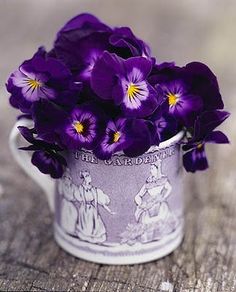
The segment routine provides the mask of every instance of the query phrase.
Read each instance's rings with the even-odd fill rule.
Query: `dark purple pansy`
[[[45,174],[49,174],[52,178],[56,179],[61,178],[64,172],[64,168],[66,164],[65,160],[62,156],[57,154],[57,153],[40,150],[38,150],[33,153],[31,161],[33,165],[35,165],[41,172]]]
[[[62,142],[67,149],[76,150],[80,149],[83,147],[87,149],[92,149],[96,146],[99,136],[99,132],[102,130],[101,115],[96,108],[90,105],[81,105],[73,109],[61,130],[61,136]]]
[[[160,86],[163,91],[164,97],[166,100],[166,102],[169,106],[169,113],[185,126],[192,126],[197,115],[201,111],[203,103],[201,96],[194,93],[192,89],[192,81],[191,76],[188,76],[185,69],[176,66],[172,63],[165,63],[161,65],[155,65],[149,77],[149,82],[154,86]]]
[[[31,59],[24,62],[19,68],[19,69],[12,73],[7,83],[7,89],[12,94],[10,101],[13,106],[18,108],[25,113],[30,113],[30,110],[33,103],[43,99],[52,100],[55,102],[62,102],[63,97],[70,88],[74,94],[69,103],[75,103],[78,99],[75,93],[80,91],[81,85],[72,84],[72,76],[70,72],[62,63],[55,59],[51,58],[47,58],[46,53],[41,47],[38,52]],[[70,99],[66,103],[67,105]]]
[[[66,120],[68,116],[68,112],[62,107],[49,100],[41,100],[34,103],[32,109],[32,118],[34,122],[34,126],[37,133],[40,138],[50,143],[56,142],[60,144],[60,141],[59,136],[61,128],[65,123]]]
[[[88,81],[90,77],[94,64],[103,51],[109,49],[110,45],[109,42],[109,38],[112,30],[98,19],[90,14],[80,14],[71,20],[58,32],[57,37],[54,44],[53,54],[65,63],[77,77],[79,80]]]
[[[227,112],[217,110],[213,111],[205,112],[197,118],[195,124],[193,137],[183,146],[183,150],[186,151],[183,157],[183,163],[186,170],[190,172],[194,172],[198,170],[204,170],[208,167],[208,163],[205,151],[205,144],[208,143],[224,144],[229,143],[229,141],[225,134],[220,131],[213,130],[229,117],[229,113]]]
[[[103,56],[97,61],[92,72],[91,83],[92,88],[98,96],[99,96],[103,99],[113,99],[115,103],[120,106],[124,114],[129,117],[144,117],[153,113],[161,101],[157,91],[146,81],[152,67],[152,61],[143,57],[135,57],[125,60],[117,56],[117,55],[104,52]]]
[[[72,31],[71,33],[66,32],[55,42],[54,49],[57,56],[60,59],[69,67],[78,80],[89,81],[93,67],[98,58],[99,58],[105,49],[106,51],[109,47],[108,39],[110,34],[106,32],[102,33],[94,33],[81,39],[76,39],[72,41],[66,38],[71,38],[69,34],[73,34],[76,32]]]
[[[101,159],[110,159],[112,155],[113,154],[118,151],[120,151],[128,147],[132,142],[131,131],[130,127],[131,125],[130,121],[124,118],[119,118],[118,120],[114,121],[111,120],[109,121],[105,130],[105,133],[99,142],[99,144],[95,150],[96,151],[94,151],[97,157]]]
[[[36,166],[41,172],[45,174],[49,174],[53,178],[61,178],[64,171],[64,167],[67,165],[66,161],[63,156],[59,154],[62,150],[58,145],[52,144],[46,142],[40,139],[34,137],[35,129],[30,129],[22,126],[18,128],[21,134],[31,145],[26,147],[22,147],[19,149],[29,151],[34,151],[32,157],[32,164]]]

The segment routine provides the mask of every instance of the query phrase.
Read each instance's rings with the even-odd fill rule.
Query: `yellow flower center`
[[[80,122],[78,121],[73,124],[73,125],[77,133],[81,134],[84,130],[84,125]]]
[[[204,146],[202,145],[204,144],[200,143],[197,145],[197,149],[200,149]]]
[[[171,106],[175,106],[177,104],[178,100],[178,96],[174,95],[176,94],[169,93],[168,95],[167,93],[168,101],[169,105]]]
[[[140,89],[135,84],[131,83],[130,83],[127,90],[127,93],[130,100],[135,98],[135,95],[139,93],[140,91]]]
[[[29,79],[27,82],[30,87],[34,90],[42,86],[43,85],[40,81],[32,79]]]
[[[121,136],[120,132],[116,131],[113,136],[113,141],[114,143],[118,142]]]

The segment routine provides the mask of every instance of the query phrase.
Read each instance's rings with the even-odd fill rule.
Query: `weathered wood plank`
[[[0,291],[109,291],[162,291],[170,283],[176,292],[231,292],[236,291],[236,167],[236,146],[208,147],[212,167],[208,172],[186,177],[186,231],[183,243],[175,252],[161,260],[141,265],[127,266],[108,266],[95,264],[76,259],[59,248],[53,239],[52,224],[52,216],[49,211],[45,197],[41,191],[17,166],[10,155],[7,143],[8,134],[13,124],[16,114],[8,105],[7,99],[1,98],[0,149],[0,183],[4,189],[0,193]],[[43,1],[15,0],[1,0],[0,16],[1,74],[0,79],[2,85],[9,73],[22,59],[31,55],[40,42],[49,44],[58,26],[78,11],[92,11],[111,23],[116,24],[124,23],[133,26],[136,32],[152,43],[154,53],[158,55],[158,59],[176,59],[179,64],[187,62],[192,59],[201,59],[207,61],[218,73],[223,95],[227,97],[226,104],[233,114],[232,118],[225,126],[232,142],[236,137],[236,133],[234,120],[236,111],[235,86],[235,66],[232,66],[232,58],[235,53],[235,39],[234,34],[236,5],[234,0],[222,1],[213,0],[205,1],[171,1],[166,10],[167,1],[140,1],[136,6],[137,0],[123,1],[85,1],[78,4],[78,0],[71,0],[69,6],[66,0],[61,0],[58,6],[58,0]],[[3,89],[0,92],[1,97],[7,95]],[[55,23],[51,21],[56,14]]]

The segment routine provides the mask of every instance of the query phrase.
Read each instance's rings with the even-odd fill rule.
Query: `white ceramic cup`
[[[182,170],[182,156],[179,143],[183,136],[182,131],[170,139],[150,148],[146,153],[138,157],[132,158],[127,157],[121,152],[116,154],[108,161],[98,160],[90,151],[84,150],[73,152],[69,151],[64,153],[68,164],[62,179],[54,180],[47,175],[40,173],[38,169],[31,164],[29,152],[18,150],[21,140],[17,126],[32,126],[32,121],[21,118],[15,125],[11,132],[9,141],[11,150],[15,159],[24,170],[44,191],[47,196],[50,208],[54,215],[54,232],[56,241],[64,250],[77,257],[97,263],[110,264],[133,264],[146,262],[161,258],[172,252],[182,242],[184,221],[183,217]]]

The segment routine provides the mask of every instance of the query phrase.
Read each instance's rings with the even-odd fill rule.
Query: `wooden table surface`
[[[100,1],[78,5],[77,1],[71,1],[71,6],[66,5],[64,0],[59,1],[66,9],[56,6],[56,1],[9,1],[1,0],[0,18],[1,71],[0,155],[0,291],[102,291],[204,291],[236,291],[236,169],[236,147],[233,142],[236,136],[235,125],[236,102],[234,86],[235,80],[233,62],[235,39],[232,32],[235,27],[235,17],[232,13],[236,8],[235,1],[228,0],[224,8],[228,13],[221,14],[223,2],[208,0],[212,5],[201,10],[205,2],[183,1],[179,8],[175,3],[172,10],[167,10],[164,1],[151,1],[148,10],[142,2],[134,12],[139,16],[144,13],[144,25],[148,27],[155,15],[154,7],[158,16],[154,21],[166,24],[151,32],[147,29],[143,32],[143,27],[135,17],[127,18],[122,14],[129,15],[118,4],[118,0],[102,6]],[[10,71],[25,58],[30,56],[38,43],[49,42],[60,23],[81,9],[92,11],[116,24],[123,21],[134,27],[137,23],[137,31],[149,41],[159,32],[161,43],[167,45],[164,49],[160,43],[160,57],[165,58],[166,53],[181,63],[186,61],[185,56],[189,53],[188,57],[194,59],[207,59],[214,68],[222,85],[222,92],[226,98],[226,105],[233,115],[224,127],[232,142],[231,145],[207,147],[211,168],[207,172],[185,176],[185,197],[186,205],[185,216],[186,224],[184,241],[172,254],[160,260],[145,264],[129,266],[112,266],[95,264],[74,258],[58,247],[53,238],[52,224],[53,217],[49,210],[44,193],[24,173],[15,163],[10,153],[7,142],[9,132],[14,123],[16,112],[9,108],[3,84]],[[189,43],[189,48],[182,44],[176,36],[181,29]],[[203,26],[199,22],[200,17],[208,31],[208,37],[202,33]],[[195,49],[200,37],[205,50]],[[53,8],[59,16],[54,23],[49,21],[53,16]],[[189,25],[197,36],[196,41],[188,29]],[[41,33],[45,33],[48,27],[50,32],[44,39]],[[177,20],[171,27],[168,19]],[[33,27],[29,31],[26,27],[27,23]],[[113,9],[112,16],[105,11]],[[184,14],[186,23],[180,22]],[[218,24],[218,33],[215,33],[215,28]],[[130,8],[135,2],[129,1]],[[154,46],[155,53],[159,50]],[[173,47],[178,48],[173,53]],[[116,6],[115,13],[112,5]],[[204,14],[205,9],[209,14]],[[187,6],[191,2],[192,7]]]

